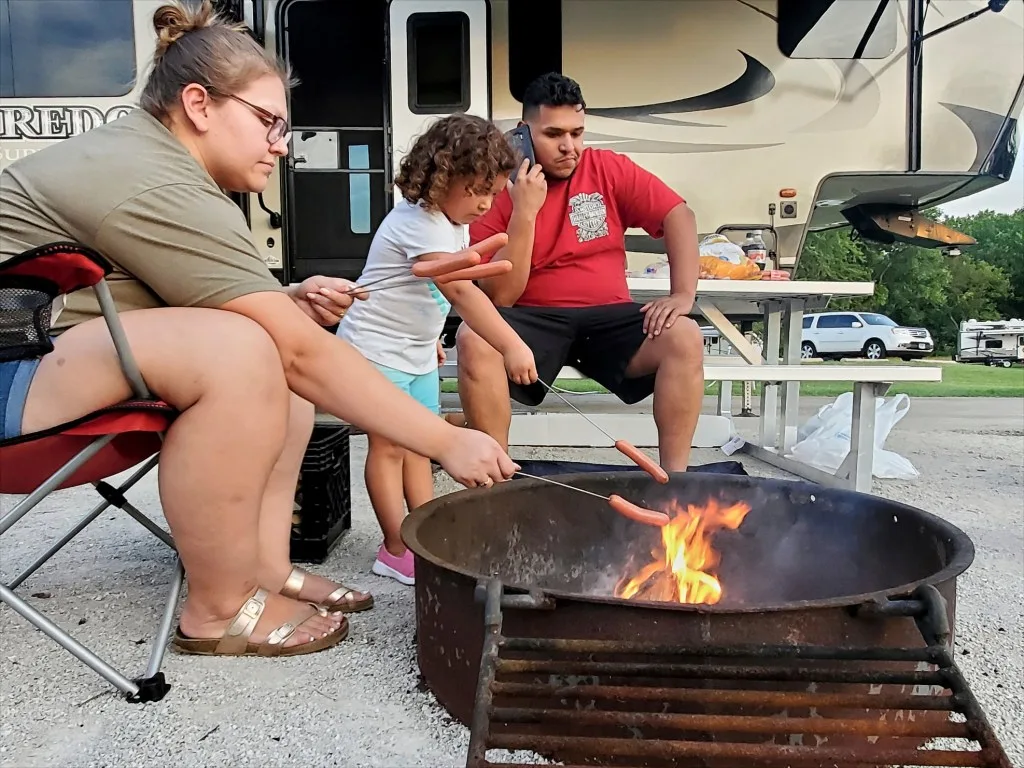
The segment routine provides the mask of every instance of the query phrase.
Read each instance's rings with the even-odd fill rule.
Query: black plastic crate
[[[350,427],[332,424],[315,426],[303,460],[295,495],[295,508],[293,512],[290,547],[291,559],[295,562],[322,563],[351,526]]]

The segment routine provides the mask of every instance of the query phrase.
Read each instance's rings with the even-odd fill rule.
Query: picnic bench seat
[[[705,358],[704,368],[705,382],[722,381],[717,417],[730,422],[729,432],[715,441],[720,448],[735,431],[731,429],[731,415],[726,404],[731,394],[731,381],[750,381],[768,384],[784,384],[790,382],[848,382],[853,384],[853,412],[850,453],[834,475],[785,456],[796,438],[796,424],[784,425],[782,450],[775,443],[775,435],[763,428],[766,421],[774,426],[774,415],[769,420],[763,413],[761,436],[757,443],[745,442],[740,450],[778,468],[821,484],[866,492],[871,489],[876,407],[876,398],[884,395],[894,382],[940,382],[942,372],[939,366],[874,364],[807,365],[758,364],[752,365],[740,359],[723,357],[718,360]],[[558,442],[546,443],[565,445],[566,426],[582,419],[574,413],[546,414],[547,423],[534,422],[545,434],[559,437]],[[615,435],[629,440],[631,436],[625,432],[627,418],[640,419],[653,429],[653,418],[646,414],[607,416],[587,414]],[[441,380],[457,378],[457,362],[450,359],[440,369]],[[563,367],[557,379],[584,379],[583,374],[571,367]],[[534,411],[542,411],[547,404],[559,406],[558,397],[549,397]],[[533,414],[521,414],[532,419]]]

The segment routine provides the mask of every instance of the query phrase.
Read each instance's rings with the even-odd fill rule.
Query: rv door
[[[389,11],[389,36],[390,40],[392,157],[393,168],[397,169],[412,142],[428,125],[441,116],[463,112],[489,118],[489,75],[487,67],[488,15],[487,0],[392,0]]]

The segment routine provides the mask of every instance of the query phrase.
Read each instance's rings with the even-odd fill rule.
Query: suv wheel
[[[868,359],[875,360],[884,359],[886,356],[886,349],[883,343],[876,339],[870,339],[865,345],[863,350],[864,356]]]
[[[802,343],[800,353],[801,359],[810,359],[816,357],[816,350],[813,344],[806,341]]]

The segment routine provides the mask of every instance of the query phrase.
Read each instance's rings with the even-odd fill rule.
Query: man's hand
[[[321,325],[329,327],[338,323],[356,298],[364,300],[369,296],[365,293],[346,294],[355,284],[345,279],[322,276],[313,276],[296,286],[292,286],[288,292],[292,299],[308,316]]]
[[[535,382],[538,378],[534,356],[532,351],[525,343],[521,342],[507,352],[503,357],[506,371],[510,379],[517,384],[526,386]]]
[[[641,309],[645,314],[643,329],[648,338],[654,338],[661,334],[663,330],[670,328],[677,318],[687,316],[692,309],[694,301],[692,296],[675,294],[661,297],[644,305]]]
[[[438,340],[436,346],[437,362],[439,368],[445,364],[447,358],[446,353],[440,340]]]
[[[530,168],[530,159],[524,159],[514,184],[510,179],[507,185],[515,210],[533,216],[539,212],[546,198],[547,188],[546,180],[541,166],[537,164]]]

